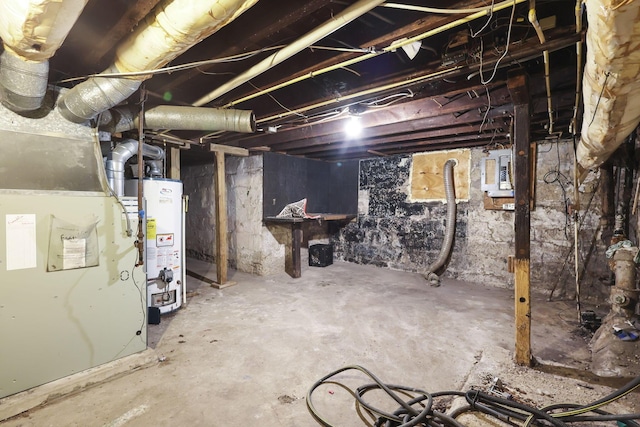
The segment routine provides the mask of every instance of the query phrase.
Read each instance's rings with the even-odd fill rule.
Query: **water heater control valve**
[[[159,279],[165,283],[171,283],[173,280],[173,271],[165,267],[164,269],[159,271]]]

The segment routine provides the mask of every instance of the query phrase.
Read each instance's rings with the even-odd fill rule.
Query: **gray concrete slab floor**
[[[88,388],[6,421],[2,427],[53,426],[251,426],[272,427],[317,426],[306,407],[306,393],[316,380],[345,365],[362,365],[380,377],[383,381],[421,388],[429,391],[462,390],[498,375],[506,384],[526,394],[529,401],[542,404],[573,399],[586,400],[611,390],[586,378],[575,378],[513,366],[511,351],[514,346],[513,291],[446,279],[439,288],[429,287],[420,275],[340,262],[323,268],[305,267],[300,279],[293,279],[285,274],[261,277],[230,271],[230,278],[238,284],[220,291],[192,278],[188,278],[189,299],[185,308],[163,318],[161,325],[149,327],[149,341],[161,361],[157,364]],[[574,373],[586,371],[589,355],[585,339],[575,332],[573,302],[549,302],[538,296],[533,305],[533,353],[543,359]],[[338,385],[319,389],[313,400],[327,419],[340,426],[364,425],[355,412],[352,397]],[[336,378],[359,386],[370,381],[352,371]],[[191,259],[187,268],[210,274],[211,266]],[[620,410],[632,409],[637,395],[624,402]],[[397,404],[380,403],[391,411]]]

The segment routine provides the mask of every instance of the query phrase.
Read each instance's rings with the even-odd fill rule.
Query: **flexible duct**
[[[587,51],[585,63],[583,87],[583,97],[584,109],[581,136],[576,152],[582,180],[586,174],[586,170],[599,166],[613,153],[640,122],[640,1],[602,0],[586,0],[587,18],[589,25],[587,32]]]
[[[254,4],[258,0],[204,0],[195,2],[191,0],[165,0],[155,9],[117,49],[114,63],[101,74],[140,72],[158,68],[166,64],[203,39],[207,37],[236,18]],[[58,103],[59,112],[67,119],[76,123],[82,123],[113,107],[126,99],[137,90],[143,81],[151,76],[145,75],[125,78],[117,77],[93,77],[76,86],[61,97]]]
[[[256,129],[255,116],[252,111],[246,110],[207,108],[184,106],[156,106],[144,111],[144,128],[151,129],[170,129],[177,130],[230,131],[246,133],[253,133]],[[101,130],[112,132],[122,132],[138,128],[139,124],[139,108],[122,107],[113,109],[103,115],[100,126]]]
[[[458,164],[456,159],[449,159],[445,164],[443,170],[447,208],[447,220],[446,225],[445,238],[438,257],[430,266],[427,271],[423,274],[424,278],[429,281],[432,286],[440,286],[440,278],[436,273],[445,263],[451,251],[455,232],[455,227],[457,211],[455,197],[455,193],[453,175],[453,167]]]
[[[15,112],[23,112],[34,111],[41,107],[46,92],[49,67],[48,60],[61,45],[84,8],[87,0],[33,0],[29,1],[0,1],[0,37],[5,48],[0,57],[0,97],[3,105]]]
[[[106,165],[106,172],[109,185],[117,197],[124,196],[124,185],[125,163],[133,156],[137,154],[138,148],[138,140],[129,139],[124,142],[117,145],[107,158]],[[160,160],[164,159],[164,152],[162,148],[143,143],[143,157],[149,158],[155,160]],[[144,160],[138,159],[139,162]]]

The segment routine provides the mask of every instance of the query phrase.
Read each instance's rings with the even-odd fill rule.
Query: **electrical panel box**
[[[513,154],[511,149],[503,149],[501,150],[492,150],[487,157],[481,159],[481,190],[487,192],[489,197],[514,197],[513,172]]]

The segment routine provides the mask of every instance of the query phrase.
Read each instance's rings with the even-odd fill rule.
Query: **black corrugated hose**
[[[602,398],[588,405],[568,404],[556,404],[541,408],[536,408],[475,390],[465,392],[455,391],[447,391],[432,393],[419,389],[383,383],[372,373],[358,364],[341,368],[323,377],[314,384],[307,393],[307,407],[316,421],[326,427],[336,427],[318,413],[312,402],[312,393],[324,383],[336,384],[335,380],[327,381],[341,372],[352,370],[360,371],[372,379],[373,383],[360,386],[354,391],[343,385],[356,399],[359,416],[367,426],[382,427],[409,427],[413,426],[444,427],[465,427],[456,418],[465,412],[481,412],[513,426],[541,426],[568,427],[572,423],[595,423],[612,422],[621,427],[640,427],[640,414],[611,414],[600,409],[602,407],[632,392],[640,386],[640,376],[634,379],[621,388]],[[371,390],[382,390],[400,406],[392,413],[375,408],[364,400],[364,395]],[[434,410],[434,403],[441,397],[464,396],[468,404],[448,414]],[[373,421],[365,420],[363,410]]]

